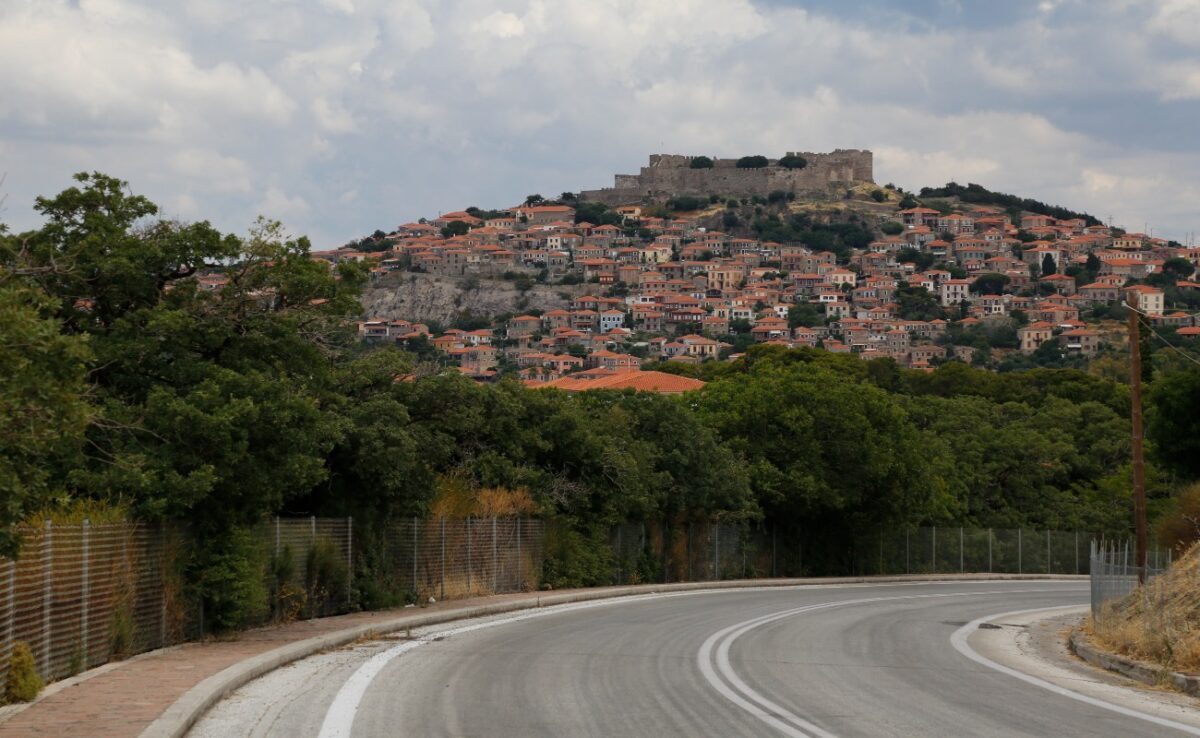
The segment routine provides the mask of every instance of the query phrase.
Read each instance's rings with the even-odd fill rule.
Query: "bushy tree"
[[[765,156],[757,155],[741,157],[736,163],[736,168],[762,168],[769,166],[769,161]]]
[[[709,156],[697,156],[692,159],[689,165],[690,169],[709,169],[713,168],[714,164],[713,160]]]

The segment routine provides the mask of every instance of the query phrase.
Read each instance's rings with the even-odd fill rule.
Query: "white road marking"
[[[655,593],[552,606],[445,630],[438,630],[392,647],[371,657],[348,678],[328,708],[319,733],[319,738],[351,738],[354,722],[367,689],[389,662],[407,652],[447,637],[549,615],[644,600],[727,593],[732,594],[768,591],[823,589],[845,589],[912,586],[980,584],[985,581],[946,581],[942,582],[906,582],[797,585],[793,587],[753,587],[730,589],[692,590],[681,592]],[[755,700],[763,709],[776,711],[813,733],[801,732],[740,698],[712,674],[710,666],[705,678],[720,692],[729,699],[793,738],[810,738],[814,735],[824,738],[834,737],[754,692]],[[765,616],[770,620],[809,610],[888,599],[907,599],[911,597],[937,597],[985,594],[1053,591],[1045,588],[1022,590],[926,595],[858,600],[814,605]],[[733,683],[753,692],[735,674]],[[741,623],[720,632],[725,633],[746,624]]]
[[[1188,725],[1145,713],[1070,690],[1045,680],[1016,670],[986,658],[974,650],[968,643],[968,638],[982,623],[1009,617],[1062,608],[1038,608],[999,613],[979,618],[959,628],[951,637],[951,643],[958,652],[975,662],[997,671],[1057,694],[1094,706],[1192,735],[1200,735],[1200,729]]]
[[[889,601],[1055,591],[1044,588],[1024,590],[1010,590],[875,597],[816,604],[775,613],[743,621],[712,634],[702,645],[697,654],[698,667],[706,680],[722,696],[791,738],[836,738],[835,734],[829,732],[770,700],[745,683],[732,667],[728,656],[733,643],[746,632],[782,619],[818,610],[862,604]]]
[[[406,641],[375,655],[369,659],[347,679],[329,707],[319,733],[319,738],[350,738],[355,718],[362,700],[371,683],[391,660],[407,652],[442,639],[479,630],[550,615],[642,600],[691,595],[701,593],[688,591],[676,593],[659,593],[631,596],[552,606],[492,620],[487,620],[449,629],[434,631],[410,641]]]

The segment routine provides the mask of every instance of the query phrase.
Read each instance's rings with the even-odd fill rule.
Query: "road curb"
[[[419,628],[454,621],[549,606],[638,595],[686,591],[881,583],[1041,580],[1083,581],[1088,578],[1084,575],[959,574],[955,575],[906,575],[902,576],[735,580],[607,587],[566,593],[544,592],[532,593],[523,599],[464,607],[426,614],[410,611],[376,622],[352,627],[295,642],[239,662],[201,681],[177,700],[140,734],[140,738],[183,738],[200,717],[219,701],[250,681],[297,660],[368,637],[381,635],[409,628]]]
[[[1177,690],[1193,696],[1200,696],[1200,676],[1187,675],[1148,663],[1103,650],[1093,644],[1082,630],[1077,629],[1072,632],[1068,641],[1071,651],[1085,661],[1097,667],[1120,674],[1126,677],[1150,686],[1159,686],[1165,683]]]

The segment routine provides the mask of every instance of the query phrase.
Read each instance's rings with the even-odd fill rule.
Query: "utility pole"
[[[1132,440],[1132,465],[1135,529],[1135,565],[1138,571],[1139,583],[1144,583],[1147,560],[1147,533],[1143,443],[1142,394],[1142,363],[1140,345],[1140,309],[1137,290],[1130,290],[1127,294],[1127,306],[1129,318]]]

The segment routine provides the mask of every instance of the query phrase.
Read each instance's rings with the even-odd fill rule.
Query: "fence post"
[[[441,553],[440,558],[440,592],[439,599],[445,600],[445,517],[440,518],[440,549]]]
[[[773,578],[778,576],[777,563],[777,542],[776,538],[777,528],[776,524],[772,524],[772,576]]]
[[[281,527],[280,516],[276,515],[275,518],[275,545],[274,549],[275,557],[277,560],[281,551]]]
[[[493,567],[493,583],[492,592],[495,593],[498,591],[498,573],[497,536],[497,519],[494,515],[492,518],[492,545]]]
[[[936,560],[936,534],[937,528],[935,526],[931,528],[932,533],[931,538],[932,543],[931,548],[931,573],[937,573],[938,570]]]
[[[1023,554],[1022,529],[1018,527],[1018,573],[1023,574],[1023,560],[1022,558]]]
[[[743,565],[741,578],[747,578],[747,554],[746,549],[748,537],[742,537],[742,559]],[[1156,555],[1156,566],[1157,564],[1157,553]]]
[[[714,567],[713,580],[715,581],[720,579],[720,570],[719,566],[720,556],[720,530],[719,523],[714,523],[713,528],[714,534],[713,538],[714,542]]]
[[[90,662],[88,644],[90,586],[89,575],[89,537],[90,521],[87,517],[81,522],[81,542],[82,556],[81,571],[82,575],[80,616],[81,620],[81,643],[82,659],[81,670],[87,670]]]
[[[960,573],[965,573],[964,554],[964,536],[963,529],[960,525],[959,531],[960,545]]]
[[[8,567],[9,574],[8,581],[8,613],[4,655],[6,659],[11,656],[15,624],[15,574],[17,563],[15,560],[8,560]]]
[[[467,594],[470,595],[472,582],[471,571],[473,564],[472,525],[472,519],[469,514],[466,520],[467,554]]]
[[[992,573],[993,563],[993,552],[992,529],[988,527],[988,573]]]
[[[616,575],[614,584],[622,584],[623,567],[622,552],[622,535],[623,529],[622,524],[618,523],[616,527],[615,562],[616,560]]]
[[[524,569],[524,561],[522,557],[521,546],[521,519],[519,513],[515,520],[516,528],[517,578],[517,591],[524,591],[524,587],[526,580]]]
[[[161,594],[160,601],[160,647],[167,647],[167,562],[166,558],[167,546],[167,531],[163,523],[158,523],[155,528],[158,537],[161,554],[159,563],[160,571]]]
[[[905,551],[906,555],[905,560],[905,573],[906,575],[910,573],[910,530],[906,525],[905,532]]]
[[[415,596],[418,591],[418,534],[417,519],[414,515],[412,519],[412,588]]]
[[[317,532],[316,517],[315,515],[310,517],[311,546],[315,549],[316,545]],[[309,614],[310,619],[316,618],[316,611],[314,606],[315,596],[315,588],[309,599]],[[306,566],[306,579],[309,574]]]
[[[347,578],[347,606],[349,607],[352,602],[352,592],[354,576],[353,573],[353,516],[347,516],[347,565],[348,569]]]
[[[42,598],[43,610],[43,639],[42,662],[42,678],[47,679],[51,678],[50,667],[50,653],[52,642],[51,606],[52,600],[52,564],[53,558],[52,521],[47,518],[44,522],[44,535],[42,545],[43,583],[43,594]]]
[[[1046,571],[1047,575],[1052,573],[1051,558],[1051,530],[1046,530],[1046,550],[1047,554]]]
[[[1077,576],[1080,572],[1079,563],[1079,535],[1077,529],[1074,533],[1074,543],[1075,565],[1075,573]]]
[[[879,564],[877,574],[882,576],[884,573],[884,547],[882,526],[880,526],[878,530],[879,550]]]

